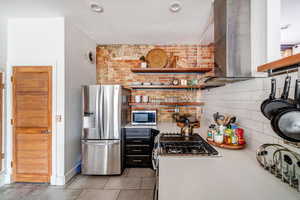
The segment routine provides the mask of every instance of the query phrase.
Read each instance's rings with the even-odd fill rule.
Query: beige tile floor
[[[125,170],[122,176],[90,176],[78,175],[72,179],[69,183],[64,186],[50,186],[46,184],[37,184],[17,183],[0,187],[0,200],[153,200],[153,190],[155,181],[154,176],[154,171],[150,169],[140,168],[131,168]]]

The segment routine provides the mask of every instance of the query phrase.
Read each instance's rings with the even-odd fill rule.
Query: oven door
[[[132,111],[132,125],[156,125],[157,120],[157,116],[156,111]]]

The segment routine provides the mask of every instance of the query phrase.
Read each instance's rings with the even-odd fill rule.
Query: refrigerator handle
[[[103,115],[104,113],[104,88],[101,87],[99,95],[99,100],[97,105],[101,107],[100,108],[96,110],[99,112],[99,118],[98,116],[99,123],[99,127],[100,139],[103,139],[104,129]]]
[[[96,97],[96,102],[95,102],[96,104],[95,109],[96,109],[95,113],[96,111],[95,118],[95,122],[96,120],[95,125],[96,129],[99,129],[100,126],[98,125],[100,125],[99,120],[99,104],[100,106],[99,100],[100,92],[101,88],[97,88]],[[99,139],[101,135],[99,132]]]

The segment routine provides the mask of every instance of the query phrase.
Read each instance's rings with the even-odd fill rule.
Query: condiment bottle
[[[245,144],[244,134],[244,130],[241,128],[237,128],[236,130],[235,128],[235,133],[238,139],[238,144],[241,145]]]
[[[231,131],[232,133],[231,129],[226,129],[225,131],[224,140],[225,144],[231,144],[232,143],[231,140],[231,133],[232,135]]]
[[[238,136],[237,138],[236,134],[233,134],[231,138],[231,140],[232,144],[237,145],[238,143]]]
[[[210,125],[208,130],[207,133],[207,140],[212,141],[213,141],[213,129],[212,125]]]

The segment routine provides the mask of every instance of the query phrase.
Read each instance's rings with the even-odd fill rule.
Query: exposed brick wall
[[[204,75],[198,74],[157,74],[153,73],[147,74],[139,74],[131,72],[131,68],[140,66],[139,58],[142,56],[146,56],[149,51],[154,48],[160,48],[165,50],[168,54],[172,53],[180,58],[176,68],[199,67],[214,67],[214,48],[212,45],[208,46],[196,45],[99,45],[97,49],[97,80],[98,84],[121,84],[127,86],[134,82],[155,82],[170,83],[174,78],[179,79],[199,79]],[[133,90],[131,95],[146,95],[153,99],[153,97],[162,99],[170,97],[175,97],[180,98],[183,102],[186,98],[187,90]],[[166,106],[147,106],[143,108],[149,109],[154,108],[158,109],[158,117],[159,121],[172,121],[171,115],[174,111],[174,107]],[[200,110],[202,108],[188,107],[180,107],[180,112],[187,112],[199,116]],[[199,99],[200,97],[200,91],[188,91],[189,95]]]

